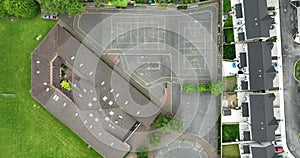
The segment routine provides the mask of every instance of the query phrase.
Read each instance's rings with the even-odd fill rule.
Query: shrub
[[[2,7],[6,10],[7,14],[18,17],[26,18],[30,18],[34,17],[37,13],[37,8],[38,10],[37,4],[32,0],[21,0],[23,1],[15,0],[5,0]],[[3,10],[2,13],[0,14],[4,14]]]
[[[180,5],[182,6],[178,6],[177,9],[179,10],[188,9],[188,6],[186,5]]]
[[[223,92],[224,90],[224,86],[223,82],[219,81],[215,82],[213,82],[208,85],[208,87],[211,93],[212,94],[216,96],[217,96]]]
[[[206,85],[202,84],[198,84],[198,91],[199,93],[203,92],[208,91],[208,89]]]
[[[137,150],[136,154],[137,158],[148,158],[148,150],[144,147],[139,147]]]
[[[60,84],[62,88],[67,89],[65,90],[71,91],[72,90],[72,86],[70,84],[67,80],[63,80]]]
[[[154,146],[152,147],[158,146],[161,142],[161,137],[159,133],[155,132],[153,133],[152,133],[149,135],[148,136],[149,141],[150,145]]]
[[[183,84],[182,88],[183,86],[183,92],[187,94],[190,94],[196,92],[197,89],[196,89],[195,85],[194,85],[190,83],[187,83]]]

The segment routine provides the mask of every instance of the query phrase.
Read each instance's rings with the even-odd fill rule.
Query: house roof
[[[264,93],[260,94],[249,94],[250,100],[251,126],[252,140],[255,141],[263,142],[272,141],[275,139],[275,130],[277,129],[278,125],[275,117],[274,116],[273,100],[275,99],[275,95],[272,93]]]
[[[266,147],[251,147],[252,153],[253,158],[278,158],[278,157],[274,150],[274,145],[270,145]]]
[[[57,24],[49,33],[41,43],[34,51],[32,55],[31,90],[32,96],[50,112],[68,127],[89,144],[98,152],[107,157],[123,157],[129,151],[130,146],[123,142],[138,125],[140,121],[146,126],[151,124],[159,113],[149,116],[143,114],[146,112],[156,111],[158,108],[144,96],[126,81],[92,53],[68,32]],[[72,93],[73,97],[71,98],[55,87],[53,82],[60,73],[52,70],[59,70],[62,60],[72,72],[73,76],[71,80],[73,87]],[[135,111],[141,102],[146,102],[140,110],[140,117]],[[125,99],[128,100],[128,105],[120,107],[120,103],[124,103]],[[126,82],[130,90],[124,92],[124,86]],[[104,79],[106,83],[105,87],[99,88]],[[104,94],[107,98],[107,102],[103,101]],[[112,91],[112,85],[117,82],[114,87],[114,91]],[[133,111],[135,115],[129,113]],[[119,102],[115,101],[117,97]],[[60,63],[53,63],[56,61]]]
[[[272,89],[273,87],[273,79],[274,79],[276,75],[276,71],[272,65],[271,48],[272,50],[273,44],[269,42],[254,42],[252,43],[248,43],[248,59],[249,71],[250,89],[253,90],[265,90]]]
[[[270,37],[269,28],[272,23],[272,19],[267,13],[267,4],[266,0],[244,0],[244,11],[245,19],[246,33],[247,39],[257,38],[262,37]]]

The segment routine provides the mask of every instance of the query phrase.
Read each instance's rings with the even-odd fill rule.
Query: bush
[[[80,14],[86,11],[85,7],[83,5],[82,0],[71,0],[73,1],[67,0],[54,0],[56,1],[50,0],[38,0],[41,6],[41,10],[47,13],[56,13],[58,14],[67,12],[69,16],[72,16]]]
[[[7,0],[3,1],[3,6],[2,6],[8,14],[13,16],[25,18],[30,18],[34,17],[37,13],[37,8],[38,10],[37,4],[33,1],[35,0],[21,0],[23,1],[15,0]],[[3,11],[1,11],[1,14],[3,15],[7,14]]]
[[[199,93],[203,92],[208,91],[208,90],[207,86],[203,84],[199,84],[198,87],[198,91]]]
[[[269,42],[276,42],[277,40],[277,36],[273,36],[271,37],[265,41]]]
[[[148,150],[144,147],[139,147],[137,150],[136,154],[137,158],[148,158]]]
[[[196,89],[195,85],[194,85],[190,83],[187,83],[183,84],[182,88],[183,86],[183,92],[187,94],[190,94],[196,92],[197,89]]]
[[[162,116],[160,115],[155,121],[155,125],[158,130],[164,134],[165,134],[170,130],[177,131],[177,132],[181,131],[182,128],[182,124],[180,119],[175,117],[171,115],[166,116]]]
[[[67,80],[63,80],[60,84],[62,88],[67,89],[65,90],[71,91],[72,90],[72,86],[70,84]]]
[[[153,133],[152,133],[149,135],[148,136],[149,141],[150,145],[154,146],[152,147],[158,146],[161,142],[161,137],[159,133],[155,132]]]
[[[6,16],[7,14],[7,12],[4,5],[4,1],[1,0],[0,3],[0,18]]]
[[[112,5],[116,7],[120,7],[124,8],[127,7],[127,6],[129,2],[129,0],[114,0],[110,1]]]
[[[96,7],[102,7],[103,6],[109,2],[109,0],[94,0],[94,3]]]
[[[294,73],[295,79],[300,82],[300,60],[297,60],[296,65],[295,63]]]
[[[224,90],[224,86],[223,82],[219,81],[215,82],[213,82],[208,85],[209,88],[211,93],[212,94],[216,96],[217,96],[223,92]]]
[[[173,119],[169,122],[168,127],[169,129],[174,131],[179,132],[182,130],[182,123],[180,119],[179,118],[173,117]]]

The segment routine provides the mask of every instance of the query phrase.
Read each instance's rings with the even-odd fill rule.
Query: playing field
[[[31,53],[40,41],[35,39],[39,35],[45,36],[55,23],[55,22],[43,20],[38,15],[35,19],[22,19],[11,21],[8,19],[0,19],[0,105],[0,157],[10,158],[11,157],[59,157],[102,157],[92,149],[89,149],[86,144],[82,140],[35,101],[32,98],[30,92],[30,80],[31,72],[30,67]],[[15,94],[16,98],[7,98],[2,96],[2,94]]]

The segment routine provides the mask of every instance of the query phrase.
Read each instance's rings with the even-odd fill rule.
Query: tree
[[[200,93],[206,91],[208,91],[208,87],[206,85],[202,84],[198,84],[198,92]]]
[[[130,0],[112,0],[110,1],[113,6],[118,7],[123,7],[123,8],[127,7],[128,4]]]
[[[86,11],[86,10],[83,5],[82,0],[54,0],[56,1],[50,0],[38,0],[41,6],[41,10],[48,13],[63,13],[67,12],[69,16],[73,16],[79,14],[80,14]]]
[[[155,132],[150,134],[149,133],[148,137],[150,145],[154,146],[152,147],[158,146],[161,142],[161,137],[159,133]]]
[[[94,0],[94,2],[97,7],[102,7],[100,6],[105,5],[110,1],[108,0]]]
[[[7,14],[18,17],[26,18],[30,18],[34,17],[37,13],[37,8],[38,10],[37,4],[33,1],[35,0],[21,0],[23,1],[17,0],[4,0],[3,2],[3,6]],[[3,11],[1,11],[1,14],[5,14],[5,12]]]
[[[169,126],[168,128],[169,121],[170,122],[173,118],[173,116],[161,116],[161,115],[155,120],[155,124],[156,128],[164,134],[166,134],[168,131]]]
[[[167,134],[168,131],[171,130],[179,132],[182,128],[182,124],[180,119],[175,117],[175,116],[170,115],[164,116],[160,115],[155,121],[155,125],[159,131],[163,133],[163,134]]]
[[[173,118],[169,123],[168,125],[169,129],[174,131],[179,132],[182,130],[182,123],[180,119],[175,117],[173,117]]]
[[[71,91],[72,90],[72,86],[70,84],[67,80],[63,80],[60,84],[62,88],[67,89],[65,90]]]
[[[190,94],[196,92],[197,89],[196,89],[195,85],[194,85],[190,83],[187,83],[183,84],[182,88],[183,86],[183,92],[187,94]]]
[[[215,81],[217,82],[213,82],[208,85],[210,86],[208,86],[211,93],[212,94],[216,96],[217,96],[223,92],[224,90],[224,86],[223,82],[219,81]]]
[[[137,158],[148,158],[148,150],[144,147],[140,147],[137,149],[136,156],[137,154]]]
[[[4,1],[0,0],[0,18],[6,16],[7,14],[7,12],[4,5]]]

